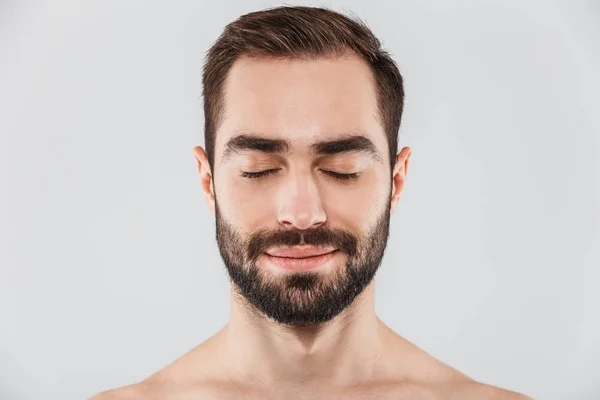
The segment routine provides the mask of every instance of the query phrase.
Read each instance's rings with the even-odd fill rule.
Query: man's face
[[[238,293],[254,313],[258,311],[281,323],[292,325],[309,325],[329,321],[350,305],[372,280],[382,260],[389,232],[391,177],[387,140],[379,122],[374,79],[368,66],[356,55],[341,59],[285,60],[240,58],[233,66],[226,81],[224,119],[217,133],[213,171],[217,241],[225,265]],[[327,261],[309,270],[283,269],[271,256],[278,251],[309,248],[332,253]]]

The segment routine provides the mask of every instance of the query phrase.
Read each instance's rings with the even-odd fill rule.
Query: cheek
[[[218,185],[217,192],[220,210],[229,217],[230,221],[235,221],[238,226],[243,227],[249,227],[257,224],[257,221],[265,221],[272,213],[272,209],[273,205],[272,200],[273,196],[268,193],[264,190],[259,190],[251,185],[244,184],[237,179],[230,177],[224,177],[224,181],[222,185]]]
[[[337,223],[360,230],[369,224],[374,215],[378,215],[381,211],[383,206],[383,194],[379,185],[365,183],[352,190],[347,190],[343,192],[330,192],[326,199],[325,205],[329,218]]]

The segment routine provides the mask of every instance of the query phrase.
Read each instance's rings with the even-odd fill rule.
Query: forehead
[[[368,65],[358,56],[350,55],[343,58],[321,58],[310,60],[301,60],[240,57],[233,65],[228,74],[224,87],[224,116],[216,137],[216,154],[220,155],[224,144],[238,132],[256,132],[266,137],[286,139],[292,144],[292,151],[300,151],[318,139],[322,140],[328,136],[335,138],[355,132],[361,132],[382,149],[387,144],[379,119],[375,79]]]

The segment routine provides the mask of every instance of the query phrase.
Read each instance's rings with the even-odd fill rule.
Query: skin
[[[215,165],[212,169],[202,147],[194,148],[202,187],[209,209],[231,232],[221,226],[221,253],[232,257],[245,245],[243,241],[233,246],[230,241],[246,239],[265,229],[269,232],[309,232],[315,229],[327,229],[332,241],[338,231],[359,239],[365,236],[377,220],[394,214],[406,179],[411,149],[405,146],[397,155],[391,172],[387,141],[378,118],[374,78],[366,63],[352,53],[343,58],[306,60],[238,59],[227,77],[225,118],[217,133]],[[229,323],[209,339],[161,370],[141,382],[97,395],[92,400],[130,399],[393,399],[529,399],[523,395],[477,382],[431,356],[394,332],[376,316],[374,304],[375,278],[346,307],[328,321],[304,325],[285,324],[268,317],[249,301],[235,284],[231,283],[231,308]],[[359,132],[370,139],[381,156],[378,160],[359,152],[319,156],[310,153],[309,146],[317,140],[333,140],[348,132]],[[221,158],[226,142],[240,132],[260,133],[263,137],[288,139],[291,145],[288,154],[273,154],[255,150],[236,152],[224,162]],[[274,267],[261,255],[255,265],[260,277],[282,293],[290,289],[284,284],[289,272]],[[353,259],[349,253],[339,252],[317,273],[321,282],[330,282],[344,272],[344,266]],[[344,183],[326,174],[323,170],[344,173],[361,172],[358,179]],[[278,172],[257,180],[240,177],[242,171],[262,171],[275,168]],[[302,292],[297,292],[289,304],[305,304],[308,310],[314,311]],[[366,241],[357,241],[359,254],[369,254]],[[388,226],[382,226],[378,232],[387,238]],[[383,248],[372,248],[373,252],[382,254]]]

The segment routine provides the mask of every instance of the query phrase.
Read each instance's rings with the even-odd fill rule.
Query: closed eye
[[[278,169],[269,169],[271,170],[267,170],[258,172],[244,172],[244,170],[241,174],[242,177],[253,179],[261,178],[262,177],[273,173],[278,171]]]
[[[337,179],[342,180],[353,180],[358,178],[360,174],[356,173],[351,173],[347,174],[341,173],[337,173],[332,171],[322,170],[325,173]]]
[[[242,172],[240,176],[251,179],[256,179],[275,173],[280,169],[270,169],[265,171],[253,172]],[[356,179],[360,176],[359,173],[351,173],[347,174],[334,172],[335,171],[321,170],[325,173],[339,180],[352,180]]]

